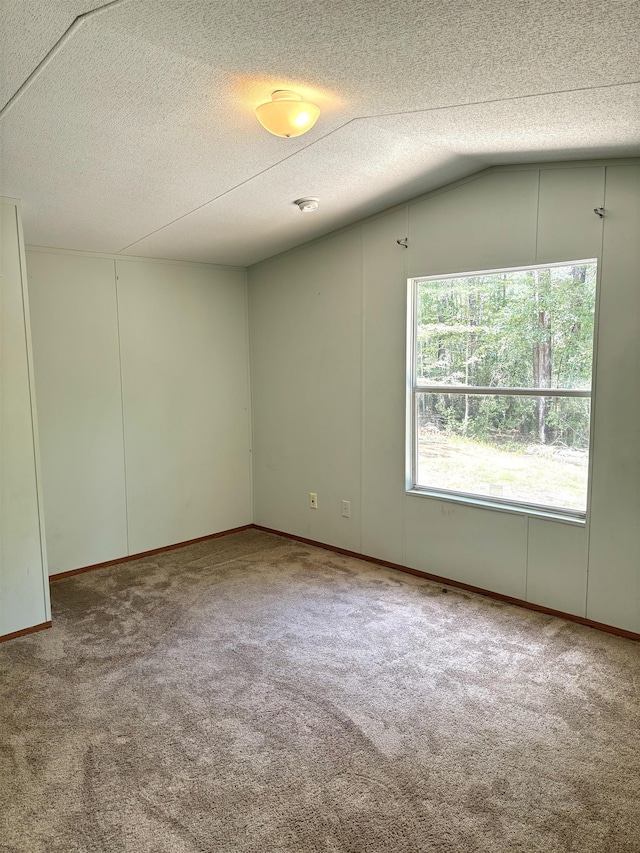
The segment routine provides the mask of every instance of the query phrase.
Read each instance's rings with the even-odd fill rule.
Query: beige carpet
[[[454,590],[345,557],[252,530],[150,558],[81,575],[52,585],[54,629],[0,645],[0,852],[5,853],[268,853],[380,853],[550,851],[633,853],[640,851],[640,644]]]

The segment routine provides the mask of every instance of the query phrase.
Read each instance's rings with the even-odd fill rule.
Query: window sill
[[[519,515],[575,525],[582,527],[586,526],[586,514],[576,516],[563,513],[559,511],[548,510],[493,501],[489,499],[463,496],[434,490],[413,488],[406,490],[406,495],[411,496],[454,503],[475,508],[484,509]]]

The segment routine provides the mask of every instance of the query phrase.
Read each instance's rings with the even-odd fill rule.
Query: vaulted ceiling
[[[131,255],[246,265],[491,164],[640,155],[640,0],[269,0],[0,0],[0,106],[0,193],[22,199],[26,239],[29,244]],[[257,123],[252,110],[278,88],[292,88],[314,100],[323,110],[315,127],[305,136],[286,140],[271,136]],[[317,212],[302,215],[292,201],[309,194],[322,200]]]

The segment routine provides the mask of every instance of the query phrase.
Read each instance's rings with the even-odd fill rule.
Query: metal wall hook
[[[407,237],[396,240],[397,244],[401,246],[406,249],[407,247],[408,249],[408,237]]]
[[[597,207],[595,208],[594,209],[594,213],[601,218],[604,218],[605,211],[604,207]]]

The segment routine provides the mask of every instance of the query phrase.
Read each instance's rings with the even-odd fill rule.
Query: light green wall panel
[[[114,260],[99,257],[31,251],[27,255],[28,263],[45,514],[47,525],[47,548],[49,571],[54,574],[128,555],[118,322]]]
[[[603,252],[601,278],[594,425],[587,616],[592,619],[640,632],[640,232],[640,166],[607,166]]]
[[[410,567],[513,597],[524,599],[526,595],[527,518],[521,515],[467,506],[452,502],[407,494],[405,498],[405,550],[406,564]]]
[[[250,329],[252,372],[254,455],[254,515],[256,523],[353,550],[360,551],[361,483],[361,446],[362,250],[360,229],[355,229],[319,243],[259,264],[250,271]],[[351,518],[341,517],[341,500],[351,501]],[[319,509],[309,509],[309,492],[318,493]]]
[[[527,601],[547,607],[580,616],[585,616],[587,573],[587,558],[588,532],[584,526],[530,517],[528,523]]]
[[[397,245],[396,240],[406,234],[406,208],[363,225],[364,334],[363,349],[363,407],[362,430],[363,449],[362,552],[397,563],[403,562],[402,516],[405,485],[405,442],[404,438],[406,350],[404,329],[406,324],[406,249]]]
[[[245,273],[195,266],[117,260],[129,540],[130,553],[137,553],[247,524],[251,521],[250,488],[248,360]]]
[[[538,192],[538,170],[533,170],[494,172],[434,195],[409,206],[409,229],[408,274],[413,277],[525,265],[535,263],[536,227]]]
[[[536,262],[541,263],[597,257],[601,252],[603,220],[594,213],[594,208],[604,206],[604,192],[605,166],[540,170],[540,189]]]
[[[46,563],[41,532],[41,502],[36,465],[38,456],[30,342],[29,307],[19,209],[13,200],[0,199],[0,635],[8,634],[49,621],[50,615]]]

